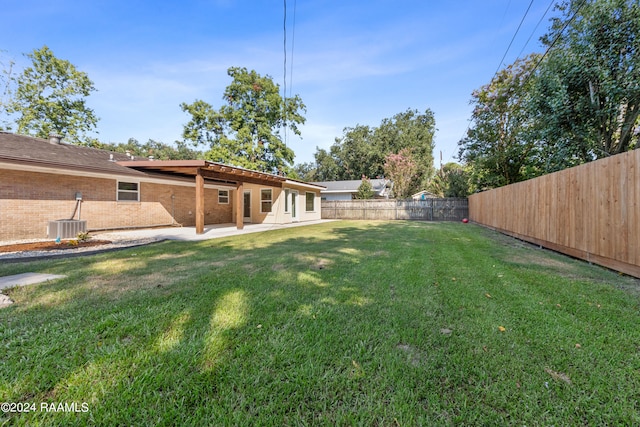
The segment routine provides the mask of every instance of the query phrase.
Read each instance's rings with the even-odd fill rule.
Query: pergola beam
[[[236,188],[236,198],[235,202],[236,220],[236,226],[238,230],[242,230],[244,226],[244,193],[243,186],[242,182],[239,182]]]
[[[196,209],[195,207],[196,215],[196,234],[204,234],[204,220],[205,222],[204,213],[204,178],[199,168],[196,173],[196,204]]]

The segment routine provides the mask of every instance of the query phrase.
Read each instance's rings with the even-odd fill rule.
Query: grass
[[[17,425],[481,425],[640,425],[640,288],[636,280],[513,240],[476,226],[453,223],[391,222],[348,222],[344,221],[194,243],[169,242],[96,256],[0,266],[0,276],[30,271],[69,275],[66,279],[8,290],[15,304],[0,311],[0,402],[36,403],[36,412],[0,414],[0,424]],[[87,412],[48,412],[40,409],[41,403],[86,404]]]

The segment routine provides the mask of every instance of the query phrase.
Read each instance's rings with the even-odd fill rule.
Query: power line
[[[555,0],[551,0],[548,7],[547,8],[536,25],[531,34],[525,43],[523,47],[519,53],[516,59],[520,58],[529,42],[530,42],[533,36],[542,22],[545,17],[551,8],[555,3]]]
[[[529,80],[536,70],[541,63],[563,34],[565,30],[571,22],[573,22],[582,8],[587,2],[587,0],[583,0],[579,6],[576,9],[574,13],[570,19],[566,21],[561,30],[557,34],[552,42],[541,57],[539,59],[527,77],[523,85]]]
[[[284,61],[283,64],[283,106],[284,128],[284,142],[286,147],[287,145],[288,136],[287,121],[287,54],[287,0],[284,0],[284,9],[283,32],[284,33],[283,40]],[[292,93],[293,64],[295,37],[295,31],[297,0],[294,0],[293,21],[291,49],[291,57],[289,81],[289,99]]]
[[[293,96],[292,95],[292,89],[293,83],[292,85],[293,75],[293,64],[294,54],[295,38],[296,16],[297,4],[297,0],[294,0],[293,20],[292,27],[292,31],[291,62],[290,66],[289,89],[289,97]]]
[[[583,0],[580,4],[576,9],[573,15],[564,24],[562,28],[556,35],[556,36],[551,43],[540,57],[530,72],[524,80],[523,85],[525,85],[528,81],[534,74],[537,69],[544,59],[562,36],[567,27],[574,21],[577,16],[588,0]],[[460,140],[466,135],[471,126],[471,120],[470,118],[469,123]]]
[[[500,69],[503,65],[503,62],[507,55],[525,19],[534,1],[535,0],[531,0],[528,7],[519,24],[517,29],[508,46],[502,58],[499,63],[497,68],[493,75],[492,79],[496,76]]]
[[[287,29],[286,25],[287,21],[287,0],[284,0],[284,13],[283,28],[284,38],[283,36],[284,44],[283,50],[284,52],[284,57],[283,72],[284,76],[283,83],[283,106],[284,128],[284,138],[285,148],[287,145],[287,98],[286,94],[287,84]]]
[[[535,0],[531,0],[528,7],[523,16],[507,48],[500,61],[496,70],[492,76],[490,81],[494,79],[497,74],[502,66],[503,62],[511,47],[530,9],[534,1]],[[460,139],[461,141],[469,131],[471,124],[471,119],[468,124]]]

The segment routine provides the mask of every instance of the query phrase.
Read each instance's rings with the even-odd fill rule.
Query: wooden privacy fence
[[[519,183],[472,195],[469,199],[469,212],[470,220],[524,240],[640,278],[640,149],[639,149]]]
[[[468,202],[466,198],[444,198],[440,199],[410,200],[362,200],[340,201],[322,201],[322,219],[328,219],[388,220],[417,220],[440,221],[458,221],[468,216]]]

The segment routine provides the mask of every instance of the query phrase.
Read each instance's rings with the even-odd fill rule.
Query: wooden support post
[[[196,215],[196,234],[204,234],[204,178],[199,168],[196,175],[196,209],[195,207]]]
[[[243,185],[241,181],[236,188],[236,194],[237,196],[235,201],[236,211],[236,225],[238,230],[242,230],[244,225],[243,221],[244,215],[244,196]]]

